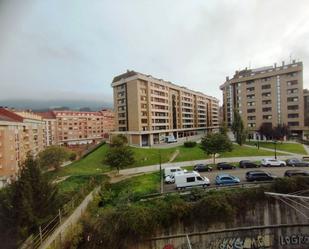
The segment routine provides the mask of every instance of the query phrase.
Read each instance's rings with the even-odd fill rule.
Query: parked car
[[[290,159],[286,160],[286,164],[289,166],[291,166],[296,167],[294,166],[301,167],[308,167],[309,165],[309,163],[301,160],[300,159],[292,158],[294,159]]]
[[[247,160],[243,160],[239,162],[239,167],[242,168],[257,168],[261,166],[251,161]]]
[[[309,176],[309,172],[304,170],[287,170],[284,174],[285,177],[300,176]]]
[[[175,176],[175,180],[176,188],[179,189],[187,188],[188,187],[201,186],[205,187],[210,185],[210,182],[208,178],[200,176],[201,175],[197,172],[193,171],[194,172],[186,172],[182,174],[176,174]]]
[[[222,162],[217,164],[217,169],[220,170],[230,169],[234,169],[237,167],[233,165],[226,162]]]
[[[175,177],[173,175],[170,175],[166,176],[164,180],[166,184],[171,184],[175,183]]]
[[[277,178],[278,177],[267,172],[265,172],[261,170],[256,170],[258,171],[248,171],[246,174],[246,179],[248,182],[257,181],[268,181],[273,180]]]
[[[218,185],[229,185],[238,184],[240,183],[240,179],[239,178],[229,174],[219,174],[218,176],[217,174],[215,181],[217,186]]]
[[[261,165],[266,167],[277,166],[282,166],[280,167],[286,166],[286,162],[280,160],[268,158],[266,159],[262,159],[261,161]]]
[[[212,171],[212,166],[204,164],[198,164],[194,166],[194,171],[201,172],[208,172]]]

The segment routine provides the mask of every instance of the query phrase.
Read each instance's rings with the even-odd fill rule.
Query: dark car
[[[239,162],[239,167],[242,168],[257,168],[261,166],[257,164],[248,160],[243,160]]]
[[[248,171],[246,174],[246,178],[248,182],[257,181],[268,181],[273,180],[277,177],[267,172],[261,171],[262,170],[259,170],[255,171]]]
[[[225,162],[221,162],[223,163],[218,163],[217,165],[217,169],[220,170],[230,169],[234,169],[237,167],[233,165]]]
[[[284,174],[285,177],[300,176],[309,176],[309,172],[304,170],[287,170]]]
[[[194,166],[194,171],[201,172],[208,172],[212,171],[212,167],[210,165],[202,164],[198,164]]]
[[[299,159],[293,158],[295,159],[290,159],[286,160],[286,164],[289,166],[291,166],[296,167],[294,166],[301,167],[308,167],[309,165],[309,163],[301,160]]]

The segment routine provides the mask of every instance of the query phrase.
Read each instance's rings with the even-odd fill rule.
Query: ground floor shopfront
[[[129,144],[141,147],[149,147],[155,145],[165,144],[169,143],[168,139],[166,138],[170,138],[173,137],[177,142],[189,140],[193,137],[197,137],[199,136],[201,137],[205,135],[209,132],[213,132],[218,131],[218,127],[209,127],[211,128],[195,129],[197,128],[189,129],[167,130],[162,130],[147,132],[114,132],[113,135],[122,134],[126,135],[128,140]]]

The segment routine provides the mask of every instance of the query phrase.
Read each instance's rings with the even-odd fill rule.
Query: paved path
[[[303,144],[303,146],[306,151],[308,155],[307,156],[309,155],[309,147],[307,145]]]
[[[128,175],[152,172],[159,170],[160,168],[159,164],[155,164],[157,165],[153,165],[141,167],[132,168],[120,170],[119,174],[122,175]],[[179,167],[190,166],[201,163],[208,164],[212,163],[214,159],[204,159],[202,160],[198,160],[179,162],[165,163],[161,165],[162,169],[169,167]],[[218,158],[216,159],[216,163],[221,162],[238,162],[241,160],[247,160],[258,161],[263,159],[264,158],[271,158],[271,156],[254,156],[252,157],[238,157],[222,158]],[[295,157],[294,153],[293,155],[279,156],[277,156],[278,159],[285,160],[291,158],[295,158]],[[302,157],[302,155],[297,155],[297,157]]]

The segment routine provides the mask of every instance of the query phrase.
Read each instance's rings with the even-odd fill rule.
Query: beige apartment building
[[[164,143],[167,136],[172,136],[176,139],[185,138],[189,136],[200,135],[212,130],[218,129],[219,124],[218,115],[218,99],[177,85],[154,77],[133,71],[128,71],[114,78],[112,84],[114,95],[114,103],[116,126],[116,130],[115,134],[119,133],[126,134],[129,140],[130,144],[141,146],[150,146],[154,144]]]
[[[0,108],[0,170],[1,186],[2,180],[7,182],[10,178],[15,176],[29,152],[36,156],[45,146],[45,139],[44,134],[45,124],[40,116],[29,112],[18,112],[4,108]]]
[[[286,66],[284,62],[279,66],[277,65],[254,69],[245,69],[240,71],[236,71],[232,79],[227,77],[225,83],[219,87],[223,92],[223,119],[229,127],[233,121],[233,112],[236,108],[241,115],[245,124],[251,132],[250,133],[254,139],[258,136],[257,131],[262,123],[270,123],[274,126],[280,124],[284,124],[288,125],[293,135],[301,137],[307,128],[304,124],[304,106],[303,83],[303,63],[294,61]]]
[[[46,130],[47,144],[51,145],[55,144],[60,145],[72,146],[86,144],[97,143],[103,140],[109,138],[109,133],[115,130],[115,126],[114,115],[113,111],[104,109],[104,110],[96,112],[72,111],[67,110],[59,111],[51,111],[43,113],[39,113],[43,118],[46,123]]]

